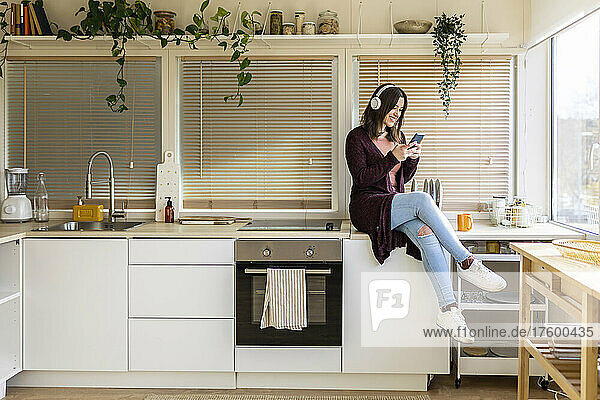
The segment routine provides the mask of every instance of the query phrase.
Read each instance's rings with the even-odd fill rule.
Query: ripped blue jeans
[[[401,230],[420,249],[425,270],[434,288],[440,307],[456,302],[453,292],[450,274],[449,265],[444,253],[445,248],[457,261],[464,261],[471,253],[463,246],[446,217],[435,204],[431,196],[424,192],[397,193],[392,200],[391,221],[392,229]],[[425,225],[429,226],[434,233],[420,236],[418,231]]]

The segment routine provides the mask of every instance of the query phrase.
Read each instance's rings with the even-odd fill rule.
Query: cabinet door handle
[[[310,295],[326,295],[326,291],[322,290],[307,290],[307,294]],[[258,289],[256,290],[255,291],[255,295],[263,295],[265,294],[265,290],[263,289]]]
[[[332,273],[331,269],[306,269],[304,274],[311,275],[331,275]],[[247,268],[243,270],[245,274],[267,274],[267,269],[257,269]]]

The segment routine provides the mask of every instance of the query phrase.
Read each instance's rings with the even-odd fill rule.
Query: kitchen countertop
[[[557,238],[574,239],[584,239],[585,235],[581,233],[561,226],[553,223],[543,223],[535,224],[529,228],[515,228],[499,227],[491,225],[488,220],[473,220],[473,229],[467,232],[457,231],[458,237],[462,240],[549,240]],[[356,240],[368,240],[369,238],[367,234],[357,231],[352,225],[350,238]],[[450,223],[456,231],[456,222],[450,222]]]
[[[65,222],[65,220],[52,220],[47,223],[37,223],[33,222],[23,223],[0,223],[0,244],[25,237],[89,238],[99,237],[106,238],[114,237],[125,238],[217,238],[252,239],[278,239],[282,238],[299,239],[329,238],[334,239],[346,239],[350,237],[350,220],[343,220],[340,231],[238,231],[246,223],[236,223],[229,225],[184,225],[177,223],[168,224],[154,221],[150,221],[140,226],[124,231],[32,231],[41,226],[53,225]]]
[[[283,237],[291,239],[329,238],[336,239],[368,240],[368,235],[358,231],[351,225],[349,220],[343,220],[340,231],[239,231],[245,223],[236,223],[229,225],[182,225],[177,223],[169,224],[151,221],[137,227],[124,231],[31,231],[37,227],[61,223],[65,220],[53,220],[48,223],[0,223],[0,244],[25,237],[52,237],[91,238],[95,237],[154,238],[223,238],[246,239],[279,239]],[[583,234],[552,223],[537,224],[530,228],[514,228],[496,227],[483,220],[475,220],[473,229],[468,232],[458,232],[459,239],[464,240],[548,240],[558,237],[580,239],[584,238]]]

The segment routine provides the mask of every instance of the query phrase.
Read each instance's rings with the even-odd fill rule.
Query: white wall
[[[393,20],[412,19],[426,19],[432,21],[434,16],[443,13],[465,13],[466,32],[485,32],[486,28],[482,24],[481,12],[482,4],[481,0],[424,0],[420,1],[406,0],[393,0]],[[341,33],[356,33],[359,13],[359,0],[330,0],[326,2],[315,0],[296,1],[292,0],[272,0],[272,8],[284,10],[284,21],[292,22],[294,10],[303,9],[307,12],[306,21],[316,21],[320,10],[329,9],[338,12]],[[485,0],[489,32],[509,32],[510,38],[506,45],[512,47],[518,46],[523,40],[524,28],[523,0]],[[388,33],[390,29],[389,1],[381,0],[363,0],[362,12],[363,20],[363,33]],[[62,27],[69,27],[80,21],[83,16],[74,17],[74,12],[87,2],[83,0],[46,0],[44,3],[49,19],[56,22]],[[175,11],[177,25],[183,27],[190,23],[193,13],[197,11],[203,0],[146,0],[147,4],[155,10],[166,9]],[[221,6],[235,14],[239,1],[231,0],[213,0],[206,14],[208,16],[213,14],[217,6]],[[269,1],[261,0],[244,0],[242,4],[243,9],[260,11],[265,17]]]
[[[528,43],[532,44],[536,43],[552,34],[581,17],[600,7],[600,1],[596,0],[525,0],[530,2],[530,24],[527,41]]]

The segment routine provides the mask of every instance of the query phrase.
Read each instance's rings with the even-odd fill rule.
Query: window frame
[[[90,55],[75,55],[67,53],[59,56],[41,54],[22,56],[15,56],[11,54],[7,58],[7,62],[53,62],[59,63],[64,62],[75,66],[79,62],[84,63],[99,62],[103,62],[107,65],[114,63],[115,75],[118,67],[114,61],[114,57]],[[131,63],[137,60],[144,61],[151,61],[160,69],[154,79],[162,84],[165,75],[163,59],[165,58],[161,55],[144,53],[139,55],[129,55]],[[8,153],[9,149],[7,142],[9,140],[8,129],[8,112],[9,104],[5,101],[2,118],[5,127],[1,145],[2,153],[1,161],[5,168],[9,167],[7,164],[9,157]],[[153,136],[160,147],[158,157],[161,158],[164,152],[162,131],[165,123],[162,119],[164,115],[164,100],[163,96],[164,90],[159,89],[161,97],[160,101],[156,103],[160,109],[160,116],[161,120],[159,125],[157,125],[158,135]],[[147,198],[144,207],[130,208],[126,208],[126,212],[143,213],[154,212],[154,208],[150,208],[150,202],[154,203],[156,200]],[[50,208],[53,218],[58,215],[62,216],[65,213],[72,214],[72,208],[62,206],[59,208]],[[35,178],[30,171],[28,188],[32,191],[35,186]],[[8,85],[3,84],[1,89],[3,99],[7,99],[7,89]],[[100,197],[95,199],[105,204],[105,210],[108,202],[108,198]],[[113,93],[111,86],[107,85],[104,90],[106,90],[106,95]],[[112,78],[110,82],[115,84],[114,91],[115,93],[118,87]],[[3,185],[3,193],[6,195],[7,188]],[[115,163],[117,158],[108,151],[112,156]],[[72,197],[75,198],[78,193],[74,192]],[[103,98],[105,94],[99,93],[99,96]],[[115,176],[116,184],[119,179]],[[116,193],[115,200],[120,193]],[[80,189],[84,190],[83,183]],[[131,101],[131,96],[126,99]],[[2,173],[2,181],[5,177]],[[85,180],[85,175],[81,177]]]
[[[128,47],[127,56],[138,57],[153,56],[161,61],[161,121],[162,140],[161,145],[162,158],[164,158],[164,152],[173,148],[171,137],[173,137],[171,106],[172,101],[169,89],[171,72],[169,50],[149,48],[145,46],[139,47]],[[77,48],[77,46],[63,46],[58,56],[55,47],[51,46],[47,49],[36,49],[34,55],[30,49],[22,48],[10,48],[8,54],[12,57],[30,58],[49,57],[57,58],[62,57],[89,57],[114,59],[107,55],[106,49]],[[142,219],[155,219],[155,210],[133,209],[126,209],[127,215]],[[6,133],[6,118],[7,106],[4,80],[0,78],[0,95],[4,104],[1,110],[1,121]],[[51,210],[51,219],[68,219],[72,217],[72,210]],[[7,158],[7,148],[5,144],[6,136],[3,132],[0,147],[1,152],[0,157],[1,165],[5,165]],[[6,197],[6,188],[3,169],[0,173],[1,193]]]
[[[555,107],[556,85],[556,76],[555,72],[556,62],[556,38],[563,32],[567,31],[594,16],[600,18],[598,10],[589,14],[572,24],[557,32],[549,38],[549,60],[548,64],[549,72],[549,105],[548,110],[550,145],[550,163],[549,214],[549,221],[553,223],[585,234],[587,238],[600,239],[600,224],[599,222],[598,233],[589,231],[580,227],[556,220],[554,217],[556,212],[558,212],[556,198],[558,192],[555,186],[557,177],[558,159],[557,151],[555,151],[558,139],[557,136],[557,117]],[[600,76],[600,67],[598,73]]]
[[[517,118],[516,107],[518,103],[518,94],[517,85],[518,75],[516,71],[517,65],[517,55],[500,51],[501,52],[488,52],[483,54],[479,51],[474,51],[467,48],[461,53],[466,56],[489,55],[506,55],[511,57],[510,75],[510,84],[509,127],[508,194],[509,198],[516,195],[516,176],[517,170],[516,166],[517,158],[515,153],[516,151],[517,129],[518,125],[515,120]],[[357,59],[362,56],[386,58],[387,53],[391,51],[386,47],[379,52],[369,49],[355,49],[347,51],[347,56],[348,62],[346,75],[347,83],[347,94],[352,100],[347,102],[346,107],[348,128],[347,132],[354,127],[353,124],[356,123],[356,112],[358,105],[358,76],[359,72]],[[407,47],[395,52],[389,56],[432,56],[432,53],[427,49],[420,48],[412,49]],[[472,214],[475,219],[488,219],[489,215],[488,211],[463,211]],[[455,219],[462,211],[443,210],[444,214],[451,220]],[[351,190],[352,179],[348,171],[346,174],[346,192],[349,194]]]
[[[346,60],[346,50],[311,49],[301,54],[295,49],[291,53],[290,49],[280,48],[276,49],[260,49],[249,54],[249,58],[263,58],[292,59],[329,56],[335,58],[334,77],[336,84],[337,96],[334,96],[333,125],[334,125],[332,155],[332,183],[332,209],[326,209],[229,209],[209,209],[183,208],[183,173],[180,177],[180,185],[179,208],[181,216],[199,215],[199,213],[215,215],[243,215],[258,219],[273,218],[347,218],[347,205],[345,188],[345,161],[343,147],[346,133],[345,126],[345,89],[347,85],[347,76],[345,72]],[[176,82],[175,86],[176,90],[171,95],[176,110],[174,116],[176,159],[181,165],[182,157],[182,150],[181,146],[182,134],[180,120],[181,111],[180,94],[182,87],[182,76],[181,71],[182,57],[222,58],[222,53],[217,53],[213,51],[200,53],[186,50],[175,50],[170,52],[170,70]]]

